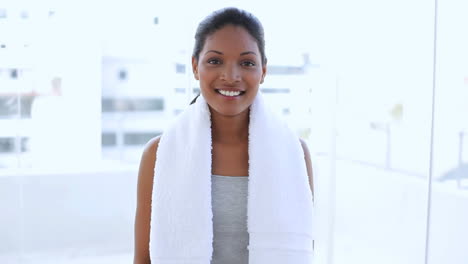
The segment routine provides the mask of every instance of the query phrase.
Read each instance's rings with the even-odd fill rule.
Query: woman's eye
[[[211,59],[207,61],[209,62],[207,63],[212,64],[218,64],[221,62],[217,59]]]
[[[245,61],[241,64],[245,66],[251,66],[249,67],[254,66],[255,66],[255,63],[254,63],[250,61]]]

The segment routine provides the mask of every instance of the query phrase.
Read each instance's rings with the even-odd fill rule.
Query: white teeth
[[[231,91],[219,90],[220,93],[226,96],[237,96],[242,92],[238,91]]]

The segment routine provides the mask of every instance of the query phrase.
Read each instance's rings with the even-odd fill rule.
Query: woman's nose
[[[225,68],[224,66],[223,69],[221,76],[221,79],[227,82],[233,83],[239,81],[240,81],[240,72],[237,66],[238,65],[229,64],[225,64]]]

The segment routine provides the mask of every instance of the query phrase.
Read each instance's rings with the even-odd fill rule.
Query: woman
[[[215,12],[200,23],[195,37],[196,41],[192,58],[192,67],[194,76],[200,83],[201,94],[208,104],[211,115],[212,149],[212,165],[213,185],[213,191],[218,193],[222,189],[232,191],[233,186],[237,188],[245,188],[249,165],[248,148],[249,108],[257,95],[260,85],[264,80],[267,70],[267,60],[265,54],[263,29],[259,21],[251,14],[235,8],[227,8]],[[157,137],[148,142],[144,150],[141,161],[138,179],[138,194],[135,227],[135,251],[134,260],[135,264],[151,263],[149,251],[151,206],[156,155],[160,138]],[[246,246],[248,242],[245,225],[240,224],[245,216],[245,197],[236,197],[244,202],[236,204],[242,208],[229,216],[229,221],[225,223],[218,223],[221,211],[215,212],[216,208],[215,201],[213,205],[214,215],[213,219],[215,236],[214,243],[213,261],[220,263],[231,263],[226,260],[236,258],[236,263],[248,263]],[[305,143],[301,140],[310,187],[313,194],[312,169],[309,152]],[[229,225],[230,232],[223,232],[223,225]],[[219,193],[214,199],[223,195]]]

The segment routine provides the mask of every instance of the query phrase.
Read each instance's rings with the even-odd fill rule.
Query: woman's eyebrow
[[[246,55],[250,54],[257,55],[255,52],[249,51],[245,51],[247,52],[243,52],[239,55],[243,56],[241,55]]]
[[[212,52],[222,55],[223,53],[219,51],[214,50],[210,50],[205,53],[206,55],[207,53]]]
[[[258,55],[255,52],[251,51],[248,51],[240,53],[241,56],[251,54]],[[210,50],[205,53],[206,54],[210,52],[213,52],[218,54],[223,55],[223,53],[219,51],[214,50]]]

